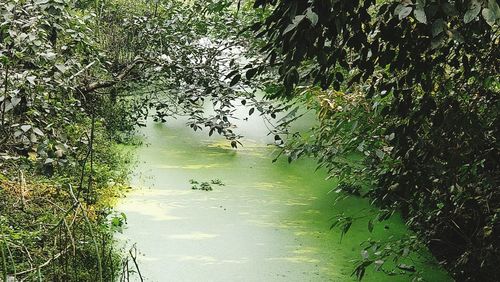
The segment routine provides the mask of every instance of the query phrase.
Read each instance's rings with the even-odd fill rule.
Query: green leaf
[[[35,85],[35,81],[36,77],[34,76],[29,76],[26,78],[28,82],[32,85]]]
[[[470,9],[465,13],[464,18],[464,23],[469,23],[475,19],[479,14],[481,10],[481,6],[477,3],[473,3]]]
[[[300,16],[296,16],[290,25],[289,24],[285,30],[284,29],[283,35],[284,35],[291,31],[295,29],[303,19],[305,19],[306,16],[304,15],[298,15]]]
[[[38,128],[33,128],[33,132],[36,134],[40,136],[44,136],[44,133]]]
[[[370,219],[368,222],[368,229],[370,233],[372,232],[374,228],[373,219]]]
[[[246,78],[249,80],[251,80],[256,74],[258,70],[257,68],[252,68],[254,69],[249,69],[246,73]]]
[[[405,18],[409,15],[410,15],[410,14],[413,9],[412,7],[403,7],[400,11],[398,15],[399,19],[401,20]]]
[[[486,8],[482,10],[482,15],[486,22],[491,26],[493,26],[495,23],[497,19],[497,17],[493,11],[487,8]]]
[[[30,130],[32,127],[31,125],[23,125],[20,127],[22,131],[26,132]]]
[[[317,25],[319,19],[318,15],[314,12],[313,12],[311,8],[308,8],[306,14],[306,18],[311,21],[312,26],[316,26],[316,23]]]
[[[489,0],[488,3],[488,8],[493,11],[496,15],[498,18],[500,15],[500,7],[497,1],[495,0]]]
[[[56,64],[55,66],[61,73],[65,73],[69,68],[67,67],[63,64]]]
[[[495,14],[496,19],[499,19],[500,17],[500,7],[497,1],[495,0],[489,0],[488,5],[488,9],[493,12],[494,16]]]
[[[297,25],[292,23],[293,24],[288,25],[286,29],[284,30],[283,35],[284,35],[295,29]]]
[[[375,152],[377,156],[379,159],[383,159],[385,155],[386,154],[382,151],[378,149],[375,151]]]
[[[446,39],[446,36],[443,34],[441,34],[436,37],[432,39],[431,44],[431,48],[434,49],[438,48],[442,46]]]
[[[238,70],[234,70],[230,72],[226,77],[227,78],[233,77],[234,75],[238,74],[239,71]]]
[[[454,40],[460,43],[464,43],[465,41],[465,40],[461,33],[457,30],[451,30],[451,35],[450,37]]]
[[[454,16],[458,14],[458,12],[455,6],[455,4],[447,3],[443,3],[441,6],[441,7],[446,15],[450,16]]]
[[[344,77],[342,73],[341,72],[337,72],[335,75],[337,81],[342,82],[344,81]]]
[[[397,6],[396,7],[394,11],[394,14],[395,16],[399,15],[399,14],[404,7],[406,7],[405,5],[401,4],[400,4]]]
[[[418,9],[414,10],[414,15],[417,20],[418,21],[425,24],[427,23],[427,18],[424,10],[423,7],[417,6],[417,8]]]
[[[431,30],[432,30],[432,34],[434,38],[435,37],[440,34],[440,33],[444,31],[445,24],[443,19],[437,19],[437,20],[433,22]]]
[[[241,77],[241,75],[240,74],[236,74],[238,75],[234,76],[230,83],[230,87],[234,86],[235,85],[240,81]]]

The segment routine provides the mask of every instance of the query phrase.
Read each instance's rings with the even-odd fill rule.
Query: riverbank
[[[63,154],[56,160],[41,166],[37,159],[37,155],[10,157],[3,156],[0,166],[0,281],[115,281],[122,269],[122,251],[116,247],[114,235],[121,227],[124,221],[123,216],[114,212],[113,208],[118,198],[122,197],[128,189],[127,178],[130,159],[107,134],[104,128],[98,124],[95,128],[94,136],[98,141],[92,148],[92,160],[76,161],[78,155]]]

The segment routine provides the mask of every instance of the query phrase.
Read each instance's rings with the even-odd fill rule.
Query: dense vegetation
[[[7,0],[0,3],[0,237],[0,273],[3,280],[8,277],[61,281],[110,281],[127,274],[129,260],[114,250],[112,234],[125,222],[123,215],[114,215],[110,204],[126,183],[127,159],[115,144],[133,142],[130,134],[151,110],[157,122],[169,116],[188,116],[190,128],[224,135],[235,149],[242,138],[233,127],[235,105],[248,106],[249,115],[260,114],[271,123],[277,144],[290,162],[302,156],[315,156],[333,177],[340,177],[339,194],[367,197],[381,210],[370,221],[367,229],[399,212],[416,234],[396,240],[377,241],[367,240],[364,254],[352,273],[361,280],[370,264],[391,274],[383,263],[406,256],[424,243],[458,281],[500,281],[496,265],[500,263],[499,238],[499,79],[500,8],[497,0],[416,1],[290,0],[129,1]],[[316,110],[320,123],[307,133],[290,132],[289,125],[300,116],[300,106]],[[352,214],[340,215],[331,226],[346,233],[357,220]],[[414,271],[411,266],[399,265],[399,270]]]
[[[0,5],[0,56],[2,81],[0,143],[0,233],[2,237],[0,247],[2,260],[0,271],[3,282],[11,278],[45,281],[96,281],[113,280],[121,265],[113,244],[113,232],[122,225],[123,217],[111,213],[112,200],[120,193],[127,175],[124,157],[114,148],[111,131],[107,130],[111,120],[104,116],[110,96],[82,91],[83,86],[111,75],[103,65],[100,42],[91,28],[95,15],[75,8],[67,1],[3,1]],[[115,118],[119,119],[119,108],[115,108]]]
[[[321,125],[314,129],[315,138],[291,148],[288,152],[292,159],[303,154],[311,154],[318,157],[320,165],[328,167],[332,174],[343,176],[341,188],[348,193],[362,194],[382,209],[377,218],[383,220],[396,211],[401,211],[408,224],[457,280],[494,281],[500,279],[497,269],[500,255],[499,250],[499,132],[499,25],[500,9],[497,1],[369,1],[255,1],[255,7],[272,7],[272,15],[251,27],[268,42],[262,49],[269,57],[269,63],[278,67],[283,88],[272,96],[286,99],[311,93],[319,110]],[[398,255],[402,249],[397,248],[393,254],[376,252],[358,265],[355,274],[361,278],[367,265]],[[346,233],[353,221],[352,217],[342,217],[339,223]],[[361,157],[355,162],[346,162],[345,157],[356,153]]]

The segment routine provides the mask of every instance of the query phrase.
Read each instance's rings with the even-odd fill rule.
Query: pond
[[[151,119],[141,131],[145,144],[136,150],[137,164],[132,180],[133,191],[119,204],[118,209],[126,213],[128,224],[121,238],[132,244],[136,243],[140,254],[138,260],[142,274],[146,281],[356,281],[351,275],[353,268],[352,260],[361,258],[359,243],[369,238],[383,238],[408,232],[402,221],[398,218],[376,225],[372,235],[368,232],[366,221],[355,223],[340,243],[340,231],[329,229],[333,216],[342,212],[357,214],[371,208],[365,200],[352,198],[334,204],[337,194],[328,192],[337,185],[335,180],[325,180],[326,174],[321,171],[315,171],[316,163],[310,159],[303,159],[290,164],[285,160],[272,161],[277,149],[269,145],[273,140],[273,136],[267,136],[267,128],[257,117],[253,117],[247,122],[239,122],[239,130],[245,137],[242,141],[243,147],[232,149],[227,141],[220,138],[209,138],[207,132],[194,132],[185,126],[185,120],[170,120],[165,124],[154,123]],[[435,266],[417,262],[417,268],[424,268],[424,277],[431,281],[448,281],[447,276]],[[411,281],[410,277],[401,275],[389,277],[382,273],[369,270],[365,281]],[[213,191],[192,190],[190,180],[201,182],[220,179],[225,186],[213,185]]]

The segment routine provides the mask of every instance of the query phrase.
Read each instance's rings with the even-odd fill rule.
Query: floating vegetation
[[[221,186],[225,186],[225,184],[219,179],[213,179],[212,181],[211,179],[211,184]]]
[[[212,185],[219,186],[225,186],[225,184],[219,179],[213,179],[208,182],[199,182],[195,180],[191,179],[190,178],[189,182],[192,186],[191,187],[192,190],[199,190],[208,191],[212,191],[213,189]]]

